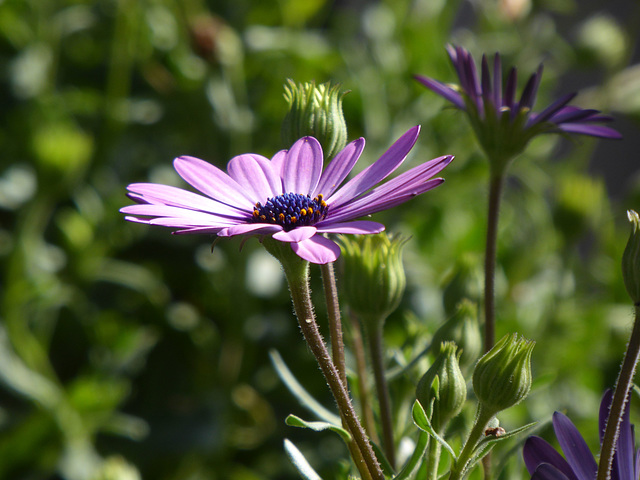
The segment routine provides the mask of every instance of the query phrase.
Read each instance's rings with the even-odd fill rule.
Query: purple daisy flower
[[[564,95],[539,113],[532,112],[542,74],[542,64],[529,79],[518,102],[516,98],[517,72],[515,68],[510,69],[503,92],[501,59],[499,53],[495,54],[492,71],[485,55],[482,57],[481,74],[479,79],[473,59],[467,50],[449,45],[447,50],[460,81],[460,86],[451,86],[430,78],[418,75],[414,78],[461,110],[467,112],[477,136],[485,152],[492,158],[508,160],[523,150],[529,140],[540,133],[561,132],[582,134],[602,138],[617,139],[622,137],[615,129],[596,124],[612,121],[612,117],[603,115],[597,110],[579,108],[567,105],[576,95],[575,93]]]
[[[525,464],[533,480],[592,480],[596,478],[598,466],[585,441],[575,426],[566,416],[559,412],[555,412],[553,416],[553,428],[559,443],[565,455],[566,460],[546,441],[536,436],[529,437],[525,443],[523,453]],[[638,480],[640,472],[640,451],[635,452],[635,442],[634,427],[630,424],[629,409],[626,407],[624,414],[613,460],[611,475],[611,480]],[[599,419],[600,442],[602,440],[613,395],[612,391],[608,390],[604,395],[600,406]]]
[[[309,262],[323,264],[337,260],[341,247],[323,235],[329,233],[356,234],[371,234],[383,231],[385,225],[367,220],[354,220],[400,204],[441,184],[443,178],[432,178],[451,162],[453,156],[442,156],[422,164],[373,189],[399,167],[416,142],[421,127],[415,126],[405,133],[375,162],[339,188],[354,166],[363,151],[365,140],[361,138],[352,142],[339,152],[323,172],[323,150],[314,137],[302,137],[290,149],[278,152],[271,160],[256,154],[239,155],[229,161],[226,173],[205,161],[185,155],[174,160],[174,168],[184,180],[206,196],[170,186],[148,183],[137,183],[127,186],[129,197],[138,203],[121,209],[128,221],[177,228],[175,233],[190,234],[201,233],[229,237],[240,235],[270,235],[273,239],[290,244],[296,254]]]

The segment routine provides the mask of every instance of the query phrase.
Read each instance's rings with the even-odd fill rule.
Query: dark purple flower
[[[556,437],[565,455],[566,460],[546,441],[536,436],[529,437],[525,443],[523,453],[525,464],[533,480],[595,480],[598,466],[586,443],[575,426],[566,416],[559,412],[554,412],[553,419],[553,426]],[[613,460],[611,480],[637,480],[640,473],[640,451],[635,452],[635,444],[634,427],[630,424],[629,409],[626,408],[620,428],[620,432]],[[613,395],[610,389],[604,395],[600,406],[599,420],[600,442],[602,440]]]
[[[451,86],[427,77],[416,75],[418,81],[468,114],[477,137],[490,159],[504,163],[522,151],[528,142],[538,134],[554,132],[566,132],[613,139],[622,138],[614,129],[597,124],[612,121],[611,117],[602,114],[596,110],[579,108],[567,105],[577,94],[568,94],[560,98],[539,113],[532,112],[542,74],[542,64],[529,79],[518,102],[516,98],[517,72],[515,68],[510,69],[503,90],[501,61],[499,53],[495,54],[492,71],[485,55],[482,59],[480,78],[473,59],[467,50],[449,45],[447,50],[460,81],[460,86]]]
[[[339,245],[322,235],[327,233],[370,234],[382,232],[385,225],[367,220],[354,220],[398,205],[441,184],[443,178],[432,178],[451,162],[453,156],[443,156],[422,164],[373,189],[399,167],[416,142],[421,127],[415,126],[405,133],[376,161],[339,188],[361,155],[366,141],[362,138],[353,141],[337,154],[323,172],[323,150],[314,137],[304,137],[295,142],[291,149],[278,152],[271,160],[256,154],[239,155],[229,161],[226,173],[201,159],[185,156],[174,159],[174,167],[183,179],[206,196],[170,186],[148,183],[136,183],[128,186],[129,197],[139,203],[121,209],[129,221],[180,229],[174,233],[204,233],[227,237],[242,235],[269,235],[276,240],[289,243],[296,254],[309,262],[320,264],[335,261],[340,253]]]

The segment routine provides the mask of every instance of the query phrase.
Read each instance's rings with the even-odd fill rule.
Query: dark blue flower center
[[[265,223],[281,225],[285,231],[290,231],[296,227],[312,225],[325,218],[328,212],[328,207],[321,194],[312,199],[309,195],[305,195],[294,193],[286,193],[268,199],[263,206],[260,202],[255,204],[251,221],[254,223]]]

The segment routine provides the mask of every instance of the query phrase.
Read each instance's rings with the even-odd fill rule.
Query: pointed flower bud
[[[405,289],[406,283],[405,272],[402,263],[402,249],[408,239],[398,236],[390,236],[385,232],[376,235],[340,236],[340,243],[344,260],[344,278],[342,283],[344,295],[352,311],[360,317],[365,327],[380,327],[388,315],[398,307]]]
[[[319,141],[327,159],[333,158],[346,145],[347,135],[347,128],[342,109],[342,98],[346,92],[341,92],[338,85],[333,85],[329,82],[315,86],[315,82],[297,84],[292,80],[288,78],[284,96],[290,108],[282,124],[282,138],[285,145],[291,145],[300,138],[306,136],[313,136]]]
[[[640,305],[640,217],[637,212],[628,209],[627,214],[632,226],[632,231],[622,257],[622,270],[625,286],[631,298],[635,305]]]
[[[481,406],[494,415],[518,403],[528,395],[531,386],[532,378],[530,361],[535,342],[524,338],[520,338],[514,333],[505,336],[495,344],[493,348],[478,361],[473,373],[473,387]]]
[[[415,395],[427,412],[433,401],[433,408],[431,422],[436,432],[441,432],[449,420],[457,415],[461,410],[467,395],[466,383],[459,366],[460,352],[454,342],[443,342],[440,346],[440,353],[433,364],[422,377],[418,384]]]
[[[452,316],[444,323],[440,327],[435,333],[432,340],[432,345],[436,346],[445,341],[452,341],[456,343],[460,349],[460,356],[459,361],[461,369],[465,370],[476,362],[482,350],[482,338],[477,316],[477,304],[467,299],[463,299],[458,305],[456,313]]]

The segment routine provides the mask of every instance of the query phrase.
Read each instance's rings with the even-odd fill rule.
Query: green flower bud
[[[398,307],[404,292],[406,284],[406,279],[402,261],[402,248],[408,239],[397,236],[391,237],[384,232],[379,234],[372,235],[340,236],[340,242],[344,263],[343,292],[346,300],[353,312],[361,318],[365,327],[373,326],[379,328],[388,315]]]
[[[622,269],[623,277],[626,289],[635,305],[640,305],[640,217],[637,212],[628,209],[627,214],[632,226],[632,231],[622,257]]]
[[[452,341],[456,343],[461,350],[461,355],[459,360],[461,368],[465,370],[476,362],[482,350],[482,341],[481,332],[477,316],[477,304],[467,299],[463,299],[458,305],[455,314],[444,323],[440,327],[435,333],[432,340],[432,345],[436,346],[445,341]]]
[[[346,145],[347,137],[347,128],[342,109],[342,98],[346,92],[340,92],[339,85],[333,85],[329,82],[316,86],[314,82],[297,84],[292,80],[288,78],[284,96],[290,108],[282,124],[282,139],[286,146],[292,145],[295,141],[304,136],[313,136],[320,142],[326,159],[332,158]]]
[[[531,386],[532,378],[530,361],[535,342],[524,338],[518,339],[518,335],[514,333],[506,336],[499,340],[490,351],[480,358],[473,372],[473,387],[479,402],[486,411],[495,414],[518,403],[528,395]]]
[[[433,408],[431,418],[432,425],[437,432],[441,432],[449,420],[457,415],[461,410],[467,395],[466,383],[459,366],[460,352],[454,342],[443,342],[440,346],[440,353],[433,364],[422,377],[418,384],[416,391],[416,397],[426,411],[430,409],[431,402],[433,402]]]
[[[460,257],[452,271],[447,276],[444,282],[443,295],[443,304],[447,317],[453,316],[456,312],[459,304],[461,300],[466,298],[478,303],[482,297],[483,285],[482,273],[476,256],[468,254]]]

